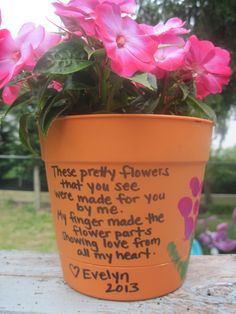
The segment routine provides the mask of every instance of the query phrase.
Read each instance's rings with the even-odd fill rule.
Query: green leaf
[[[179,85],[180,88],[183,94],[183,96],[182,100],[186,100],[187,96],[189,95],[189,91],[185,86],[181,85]]]
[[[50,49],[47,53],[43,55],[41,59],[38,61],[34,71],[38,73],[47,74],[51,74],[55,75],[56,74],[65,75],[77,72],[82,70],[90,66],[95,62],[89,61],[83,45],[83,40],[76,40],[72,40],[64,42]]]
[[[71,76],[69,76],[65,82],[64,86],[64,90],[72,90],[77,91],[89,89],[95,88],[93,86],[77,81],[79,80],[74,79],[73,80]]]
[[[189,95],[187,95],[186,99],[186,103],[190,106],[194,108],[195,110],[199,111],[199,112],[204,114],[204,116],[208,118],[214,122],[216,122],[216,116],[214,111],[206,104],[200,101]]]
[[[69,105],[62,105],[60,106],[51,108],[45,116],[44,118],[44,122],[41,128],[44,136],[47,136],[48,131],[54,120],[62,115],[69,107]]]
[[[46,136],[50,127],[54,120],[60,116],[70,107],[70,103],[68,100],[68,95],[59,94],[50,101],[52,102],[48,102],[40,112],[39,115],[39,124],[41,129],[44,136]]]
[[[89,60],[93,57],[97,58],[101,58],[105,56],[106,52],[105,54],[105,49],[103,48],[99,48],[101,49],[91,50],[93,49],[89,50],[86,50],[88,54],[88,58]]]
[[[155,113],[155,109],[156,109],[159,103],[159,97],[156,96],[151,98],[146,99],[144,96],[140,96],[133,100],[127,107],[127,111],[131,113],[138,113],[151,114]]]
[[[143,85],[151,90],[156,90],[157,88],[157,81],[155,76],[149,73],[141,73],[143,74],[138,74],[132,77],[126,78],[134,82],[139,83]]]
[[[36,153],[33,148],[30,141],[29,128],[28,130],[29,121],[33,118],[32,114],[26,113],[21,116],[19,122],[19,137],[23,145],[34,155],[36,154]]]
[[[153,114],[155,111],[156,107],[157,107],[159,102],[159,98],[154,98],[156,99],[151,99],[145,102],[144,104],[144,108],[142,112],[142,113],[149,114]]]
[[[168,252],[170,257],[171,257],[173,263],[177,264],[178,263],[180,259],[177,249],[176,244],[174,242],[170,242],[167,247]]]

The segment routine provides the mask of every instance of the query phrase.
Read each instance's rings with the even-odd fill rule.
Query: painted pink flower
[[[192,192],[192,194],[195,198],[196,197],[201,193],[202,188],[202,184],[197,177],[192,177],[190,181],[189,186]]]
[[[97,18],[96,22],[98,34],[104,45],[108,56],[111,60],[111,66],[112,70],[120,75],[128,77],[133,75],[136,71],[149,72],[154,68],[154,60],[153,56],[156,49],[156,43],[148,36],[144,36],[137,23],[129,17],[121,17],[119,6],[108,4],[107,3],[97,7]]]
[[[196,85],[196,93],[198,99],[202,99],[210,94],[214,94],[222,92],[222,86],[229,84],[229,78],[232,72],[229,66],[230,59],[230,55],[228,51],[224,49],[215,46],[209,41],[203,40],[201,41],[194,35],[189,38],[189,43],[190,47],[185,59],[185,69],[191,73]]]
[[[189,183],[189,186],[192,193],[192,197],[186,196],[182,197],[179,201],[178,204],[178,208],[182,217],[183,217],[185,226],[185,240],[189,240],[194,232],[194,231],[196,227],[197,220],[197,216],[199,211],[200,203],[200,197],[201,193],[202,185],[200,181],[197,177],[192,177]]]
[[[135,0],[86,0],[88,1],[80,0],[72,0],[67,4],[60,2],[56,2],[52,4],[56,9],[55,13],[60,16],[64,24],[70,32],[76,32],[82,28],[88,36],[96,36],[95,24],[96,16],[96,9],[98,5],[105,3],[115,4],[119,6],[122,13],[132,14],[136,12],[137,6]]]

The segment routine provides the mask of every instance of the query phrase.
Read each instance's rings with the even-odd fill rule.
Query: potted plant
[[[199,207],[204,169],[208,158],[214,113],[202,100],[206,95],[222,92],[222,86],[228,84],[231,73],[229,66],[230,57],[227,51],[191,35],[180,19],[174,18],[154,26],[139,24],[133,19],[136,8],[135,0],[111,1],[96,0],[92,1],[72,0],[67,4],[59,2],[53,4],[63,23],[60,27],[60,34],[47,34],[43,28],[25,24],[14,40],[9,31],[4,29],[0,30],[0,85],[3,102],[10,105],[8,111],[19,105],[25,110],[20,119],[20,139],[32,151],[29,127],[33,123],[39,129],[42,158],[45,162],[57,237],[64,277],[71,287],[83,293],[101,298],[117,300],[133,300],[146,299],[166,294],[178,288],[182,283],[186,273],[193,234]]]

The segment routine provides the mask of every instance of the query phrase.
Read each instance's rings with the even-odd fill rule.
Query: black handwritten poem
[[[106,281],[106,293],[118,292],[133,293],[139,291],[139,282],[133,282],[128,271],[118,272],[111,272],[112,266],[125,268],[155,264],[162,246],[162,236],[166,231],[165,225],[167,220],[165,203],[168,198],[167,188],[172,174],[170,167],[141,167],[140,165],[120,164],[114,166],[106,165],[87,166],[80,167],[76,164],[72,167],[67,167],[62,164],[51,164],[47,166],[50,190],[54,215],[57,221],[57,231],[59,246],[63,247],[64,253],[75,261],[68,266],[74,278],[82,278],[89,281],[96,280]],[[89,266],[81,268],[76,263],[76,259],[85,264],[104,265],[104,272],[94,272]]]

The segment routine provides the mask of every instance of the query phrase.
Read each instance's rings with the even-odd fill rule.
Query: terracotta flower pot
[[[72,116],[59,119],[53,123],[47,138],[41,138],[42,157],[46,164],[48,182],[59,250],[65,280],[73,288],[85,294],[100,298],[115,300],[139,300],[157,297],[173,291],[180,287],[184,279],[188,264],[192,238],[196,223],[205,166],[208,159],[213,122],[202,119],[176,116],[144,115],[117,115],[98,115]]]

